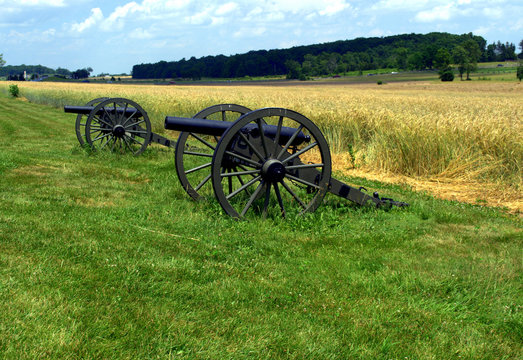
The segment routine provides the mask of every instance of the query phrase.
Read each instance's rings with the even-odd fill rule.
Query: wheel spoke
[[[301,155],[310,150],[318,145],[317,141],[313,143],[308,145],[308,146],[293,154],[281,162],[285,163],[284,164]]]
[[[261,153],[258,150],[247,138],[240,130],[238,133],[240,136],[247,144],[253,151],[259,159],[263,161],[265,159]]]
[[[280,182],[282,185],[294,198],[304,209],[306,209],[306,205],[303,202],[294,192],[283,180]]]
[[[262,189],[265,183],[266,182],[262,180],[250,198],[246,205],[243,209],[240,215],[241,216],[243,217],[256,199],[258,195]]]
[[[262,214],[263,218],[266,218],[267,216],[268,208],[269,204],[270,196],[271,183],[269,182],[266,186],[265,198],[263,210]]]
[[[186,155],[191,155],[205,157],[211,157],[212,159],[213,155],[211,154],[201,153],[188,151],[184,151],[183,154]]]
[[[261,164],[250,159],[235,153],[230,151],[225,151],[225,154],[235,157],[248,163],[252,165],[252,166],[256,168],[260,168],[261,166]]]
[[[258,182],[261,178],[261,176],[258,176],[252,179],[244,185],[239,188],[233,192],[226,196],[227,201],[242,191],[246,189],[256,182],[257,180]]]
[[[106,141],[100,148],[101,151],[112,139],[112,137],[108,138],[107,139]]]
[[[238,166],[239,168],[245,171],[249,171],[245,166],[239,165]],[[254,175],[251,174],[251,176],[255,177],[254,176]]]
[[[195,191],[198,191],[204,184],[208,182],[211,177],[211,174],[209,174],[195,187]]]
[[[198,171],[202,169],[206,168],[212,165],[212,163],[210,162],[205,164],[204,164],[191,169],[186,171],[185,172],[186,175],[196,171]]]
[[[294,165],[285,167],[286,170],[293,170],[298,169],[313,168],[322,167],[325,165],[322,163],[318,163],[316,164],[306,164]]]
[[[125,103],[125,106],[123,110],[121,115],[119,116],[118,120],[118,124],[122,124],[123,122],[124,116],[125,118],[126,111],[128,107],[128,103]],[[126,120],[127,121],[129,118],[126,119]],[[116,108],[115,111],[116,113]]]
[[[107,122],[97,115],[92,119],[99,123],[102,123],[110,127],[111,129],[113,126],[113,124]],[[105,112],[105,107],[104,110]]]
[[[280,208],[282,216],[285,217],[285,211],[282,198],[280,192],[279,188],[278,183],[275,183],[273,184],[277,198]]]
[[[96,134],[100,135],[101,134],[110,134],[111,132],[104,131],[96,129],[94,130],[89,132],[90,135]]]
[[[291,175],[287,173],[286,172],[285,177],[286,177],[290,179],[301,183],[308,186],[318,189],[320,189],[321,188],[317,185],[310,182],[297,177]]]
[[[90,126],[91,131],[92,129],[99,130],[107,130],[107,127],[95,126]],[[90,132],[93,133],[93,131]],[[84,124],[83,126],[85,126]]]
[[[233,192],[233,188],[232,177],[228,177],[228,186],[229,194]],[[230,174],[231,170],[231,169],[227,169],[227,170]]]
[[[141,146],[143,146],[143,143],[140,142],[133,137],[129,137],[129,139],[138,144]]]
[[[131,147],[131,146],[127,140],[125,135],[125,137],[124,138],[123,137],[124,143],[129,150],[129,151],[134,152],[134,151]]]
[[[284,147],[280,152],[277,157],[278,160],[281,160],[281,158],[283,155],[288,149],[294,141],[298,134],[300,133],[304,126],[301,123],[300,125],[293,134]]]
[[[265,155],[265,159],[269,158],[270,155],[269,154],[266,142],[266,139],[263,127],[262,119],[258,117],[257,122],[258,128],[259,128],[262,145]]]
[[[106,115],[103,115],[107,118],[112,120],[112,117],[111,116],[105,107],[101,108],[103,109],[103,113]],[[103,122],[109,126],[112,127],[113,125],[112,123],[110,124],[104,121],[101,122]],[[97,114],[96,116],[98,116]],[[100,119],[101,121],[101,118]]]
[[[279,146],[279,141],[281,133],[283,121],[283,116],[280,116],[278,122],[276,134],[274,142],[274,153],[272,154],[276,154]]]
[[[134,115],[138,112],[138,109],[134,109],[136,110],[133,112],[134,113],[130,115],[122,125],[123,126],[125,127],[126,123],[131,119],[135,116]],[[126,105],[127,107],[127,104]]]
[[[193,133],[190,133],[190,135],[191,135],[199,141],[204,144],[210,148],[214,151],[215,149],[215,147],[202,138],[197,135]]]
[[[147,132],[146,131],[132,130],[127,130],[127,129],[124,131],[129,133],[136,134],[143,134],[141,135],[145,134],[146,136]]]
[[[135,123],[133,123],[125,127],[125,129],[126,129],[132,126],[136,126],[140,124],[145,122],[145,120],[141,120]]]
[[[229,171],[228,173],[222,173],[221,176],[224,177],[231,177],[243,175],[248,175],[257,174],[261,171],[257,170],[246,170],[248,171],[233,172]]]
[[[242,178],[241,179],[241,175],[237,175],[237,177],[239,181],[242,186],[244,185],[244,182]],[[233,170],[237,170],[236,168]]]
[[[101,136],[94,138],[96,139],[92,139],[92,143],[93,142],[100,140],[104,138],[112,135],[112,133],[108,133],[104,135],[101,135]]]

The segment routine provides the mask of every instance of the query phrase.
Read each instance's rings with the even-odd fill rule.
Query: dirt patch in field
[[[438,198],[449,200],[453,200],[467,203],[497,207],[505,207],[512,213],[523,214],[523,197],[522,192],[510,187],[497,184],[492,184],[481,182],[457,179],[439,178],[423,179],[425,178],[413,178],[405,176],[370,171],[367,169],[356,169],[347,167],[347,164],[352,164],[348,154],[332,154],[332,161],[333,171],[341,173],[347,176],[356,177],[360,177],[372,180],[376,180],[384,183],[405,184],[409,186],[416,192],[424,191]]]

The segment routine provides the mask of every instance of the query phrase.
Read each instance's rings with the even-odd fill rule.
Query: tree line
[[[42,65],[17,65],[1,66],[6,63],[2,58],[3,64],[0,61],[0,76],[6,76],[8,80],[20,81],[37,79],[43,75],[54,75],[59,77],[77,79],[81,79],[88,78],[93,70],[91,67],[80,69],[73,71],[63,68],[57,68],[56,70]],[[28,75],[28,79],[24,78],[24,72]]]
[[[193,57],[172,62],[162,61],[152,64],[133,65],[132,74],[134,79],[163,78],[188,78],[192,79],[211,78],[234,78],[252,76],[286,75],[291,78],[345,73],[351,71],[360,71],[384,68],[394,68],[404,70],[414,70],[433,69],[439,49],[445,49],[452,55],[457,47],[469,41],[476,43],[480,52],[477,61],[500,61],[516,59],[515,44],[497,42],[489,45],[483,37],[470,34],[457,35],[446,33],[430,33],[428,34],[408,34],[385,37],[362,38],[283,49],[251,51],[245,54],[208,56],[197,59]]]

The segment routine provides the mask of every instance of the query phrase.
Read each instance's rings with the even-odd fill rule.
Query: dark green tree
[[[519,79],[520,83],[523,78],[523,61],[520,61],[518,66],[517,69],[517,78]]]
[[[460,45],[457,45],[453,50],[453,54],[452,54],[454,61],[455,64],[458,65],[458,69],[461,81],[462,79],[463,81],[463,75],[465,72],[467,60],[467,53],[465,49]]]
[[[466,59],[465,69],[467,77],[466,80],[471,80],[469,74],[477,69],[477,63],[481,55],[481,51],[477,42],[472,39],[465,41],[462,45],[465,50],[467,54]]]
[[[73,72],[72,73],[71,75],[73,79],[84,79],[89,77],[90,73],[88,70],[88,69],[83,68],[85,69],[79,69]]]
[[[0,67],[4,65],[5,65],[6,62],[3,58],[3,54],[0,54]]]
[[[436,53],[434,59],[433,63],[435,68],[440,70],[449,67],[452,62],[452,58],[449,51],[445,48],[439,48]]]
[[[71,71],[67,70],[69,69],[61,68],[60,67],[56,69],[55,73],[59,75],[63,75],[66,76],[71,75]]]
[[[299,79],[302,73],[301,70],[301,66],[297,61],[291,60],[287,60],[285,63],[286,68],[288,69],[287,78],[288,79]]]
[[[439,76],[442,81],[454,81],[454,75],[453,70],[451,65],[452,59],[449,51],[445,48],[440,48],[437,52],[434,59],[434,65],[439,71]]]
[[[423,70],[424,68],[423,55],[419,52],[413,52],[408,58],[408,68],[414,70]]]

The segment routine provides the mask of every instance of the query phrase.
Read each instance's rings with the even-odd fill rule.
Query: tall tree
[[[466,41],[461,45],[466,52],[466,56],[465,71],[467,76],[465,80],[470,80],[470,72],[477,70],[477,63],[481,55],[481,51],[477,42],[471,39]]]
[[[453,50],[453,53],[454,63],[458,65],[458,70],[460,75],[460,79],[463,80],[463,74],[465,73],[467,60],[467,53],[465,49],[461,45],[457,45]]]
[[[519,47],[521,51],[519,55],[517,56],[522,59],[523,59],[523,38],[519,43]]]
[[[0,67],[4,65],[5,65],[6,62],[3,58],[3,54],[0,54]]]
[[[439,76],[442,81],[454,81],[454,75],[453,70],[451,66],[452,58],[449,51],[445,48],[439,48],[435,56],[434,61],[434,65],[439,71]]]

